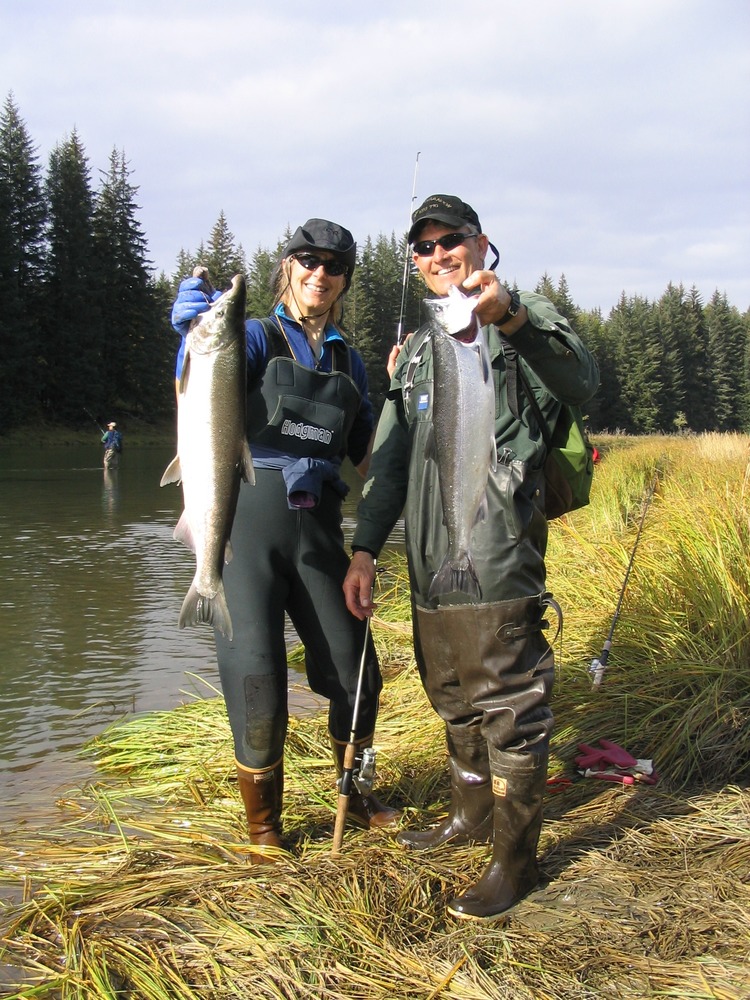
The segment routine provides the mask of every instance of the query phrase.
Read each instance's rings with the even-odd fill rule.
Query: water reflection
[[[171,536],[182,505],[179,488],[159,488],[160,476],[172,456],[171,449],[128,449],[127,461],[117,470],[102,470],[98,448],[40,449],[19,451],[0,450],[0,668],[4,692],[0,705],[0,824],[56,819],[54,799],[87,778],[87,765],[77,759],[76,751],[86,740],[129,713],[172,708],[191,697],[213,696],[219,685],[211,632],[208,628],[177,629],[177,616],[193,572],[193,556]],[[360,485],[354,476],[345,512],[345,531],[351,535]]]
[[[105,467],[103,471],[102,508],[105,517],[114,517],[118,511],[119,503],[119,469],[111,469]]]

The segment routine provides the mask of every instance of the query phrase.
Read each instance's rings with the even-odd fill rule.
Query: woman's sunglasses
[[[323,259],[314,254],[303,253],[293,255],[293,259],[295,259],[307,270],[312,272],[323,266],[325,273],[330,276],[340,276],[348,273],[348,268],[346,264],[340,261],[333,259]]]
[[[413,246],[413,250],[416,255],[422,257],[428,257],[434,255],[435,247],[439,245],[444,251],[450,251],[464,243],[467,239],[476,238],[478,234],[449,233],[435,240],[424,240],[416,242]]]

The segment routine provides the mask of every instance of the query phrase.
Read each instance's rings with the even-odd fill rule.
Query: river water
[[[181,509],[181,490],[174,486],[159,488],[160,477],[172,455],[169,448],[126,448],[118,471],[103,471],[98,447],[0,449],[0,758],[0,831],[21,825],[46,826],[61,818],[54,801],[87,781],[91,766],[76,754],[83,743],[112,723],[133,713],[173,708],[190,698],[215,696],[219,683],[211,630],[207,626],[178,630],[177,615],[193,574],[194,556],[171,536]],[[298,675],[290,672],[292,710],[304,711],[314,700]],[[345,531],[349,537],[360,489],[352,471],[352,489],[345,504]]]

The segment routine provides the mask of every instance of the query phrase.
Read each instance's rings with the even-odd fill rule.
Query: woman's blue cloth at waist
[[[319,503],[324,484],[328,483],[342,499],[349,493],[349,487],[340,477],[340,464],[329,460],[309,458],[300,458],[267,449],[258,448],[253,450],[253,464],[255,468],[263,468],[282,471],[286,487],[289,509],[312,509]]]

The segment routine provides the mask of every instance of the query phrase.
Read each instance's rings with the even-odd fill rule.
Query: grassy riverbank
[[[32,425],[16,428],[0,435],[0,450],[20,447],[90,445],[99,446],[101,433],[94,421],[93,420],[76,428],[38,422]],[[114,419],[123,433],[125,445],[129,447],[145,447],[174,445],[176,440],[176,424],[174,419],[162,420],[156,423],[150,423],[134,418],[120,418],[116,416],[107,419]]]
[[[0,995],[69,1000],[172,1000],[323,997],[332,1000],[556,1000],[659,997],[734,1000],[750,995],[750,494],[747,437],[598,440],[602,455],[590,507],[551,527],[548,583],[566,612],[554,705],[557,718],[551,772],[574,780],[549,787],[540,852],[544,883],[506,919],[479,925],[454,922],[444,914],[446,899],[475,879],[486,861],[486,848],[446,848],[423,857],[403,854],[388,836],[347,829],[342,858],[329,856],[336,791],[322,716],[291,720],[284,821],[290,852],[274,867],[249,867],[226,718],[218,696],[171,712],[138,716],[103,733],[84,751],[96,761],[101,780],[60,803],[60,825],[52,831],[5,836],[0,847],[0,880],[16,891],[20,902],[4,916],[4,948],[0,958]],[[447,787],[442,729],[427,704],[412,666],[404,566],[390,560],[381,581],[375,633],[386,677],[377,741],[379,786],[384,797],[405,809],[404,824],[426,825],[446,809]],[[662,779],[657,786],[625,786],[577,777],[572,763],[577,743],[612,738],[640,758],[654,758]],[[600,689],[592,689],[588,668],[607,636],[641,519],[643,497],[656,484],[614,635],[610,665]]]

